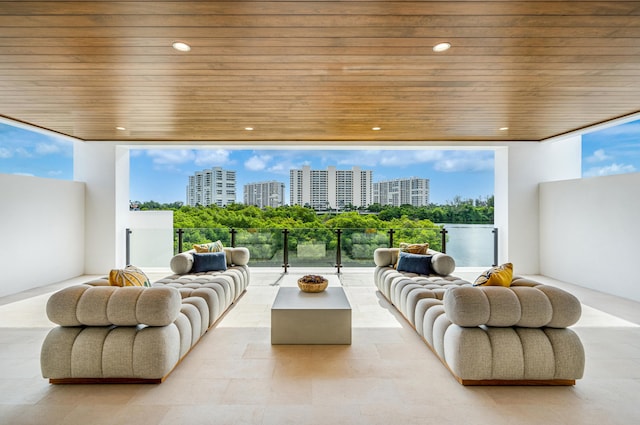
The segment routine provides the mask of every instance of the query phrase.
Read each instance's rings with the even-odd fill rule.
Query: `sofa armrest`
[[[128,287],[77,285],[66,288],[55,293],[48,300],[46,310],[49,320],[61,326],[135,326],[139,325],[158,326],[166,326],[174,322],[179,315],[182,302],[180,293],[177,289],[170,287]]]
[[[376,266],[383,267],[394,266],[397,260],[399,253],[399,248],[377,248],[374,252],[374,262]]]
[[[226,260],[228,266],[234,265],[243,266],[248,265],[250,258],[250,253],[247,247],[225,247],[224,250],[226,254]]]
[[[581,306],[579,300],[571,294],[561,289],[546,285],[538,285],[533,287],[525,286],[500,287],[496,286],[459,287],[449,288],[445,293],[443,301],[446,315],[452,323],[465,327],[473,327],[485,325],[492,327],[508,327],[512,326],[532,328],[546,327],[565,328],[574,324],[579,320],[581,313]]]

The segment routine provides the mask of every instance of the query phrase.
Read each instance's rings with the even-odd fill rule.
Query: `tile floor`
[[[279,285],[294,281],[289,277],[282,279],[278,269],[252,269],[252,281],[246,293],[217,326],[208,333],[162,385],[113,385],[51,386],[40,376],[39,353],[41,342],[52,325],[46,318],[44,306],[50,293],[62,287],[90,279],[82,277],[0,299],[0,424],[277,424],[421,424],[455,425],[492,424],[595,424],[627,425],[640,423],[640,304],[538,276],[531,277],[565,288],[577,295],[584,304],[583,318],[574,328],[582,338],[587,354],[586,376],[573,387],[462,387],[455,380],[402,318],[376,291],[372,281],[372,269],[344,269],[341,279],[353,307],[353,344],[349,346],[271,346],[270,341],[270,307]],[[473,269],[455,273],[468,280],[478,275]],[[169,274],[154,270],[153,279]]]

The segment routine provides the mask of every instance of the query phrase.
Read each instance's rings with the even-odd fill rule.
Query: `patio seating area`
[[[583,315],[574,328],[584,343],[587,356],[585,375],[574,387],[463,387],[455,380],[404,319],[377,291],[373,282],[373,268],[348,268],[338,277],[353,307],[353,345],[306,346],[270,345],[270,307],[280,285],[294,285],[292,276],[309,273],[330,274],[332,269],[291,269],[285,277],[279,269],[252,269],[252,282],[241,302],[234,306],[212,332],[206,335],[170,377],[162,385],[50,385],[40,374],[39,356],[42,340],[53,325],[46,318],[44,307],[49,295],[58,289],[97,277],[84,276],[0,299],[0,352],[3,358],[0,368],[0,418],[11,424],[77,424],[90,422],[96,424],[136,423],[143,424],[172,424],[188,418],[190,423],[209,423],[214,417],[218,423],[277,424],[297,422],[367,424],[387,423],[410,424],[492,423],[497,424],[633,424],[640,416],[635,396],[640,388],[640,307],[639,303],[538,276],[528,276],[543,283],[560,287],[576,295],[583,303]],[[455,274],[472,281],[481,271],[476,269],[458,269]],[[153,281],[166,276],[170,270],[146,271]],[[449,409],[454,405],[465,409]]]

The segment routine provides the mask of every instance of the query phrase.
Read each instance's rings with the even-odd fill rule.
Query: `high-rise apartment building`
[[[377,182],[373,184],[373,202],[385,205],[399,206],[405,204],[416,206],[425,206],[429,204],[429,179],[410,177],[412,178],[396,179],[385,181]]]
[[[350,170],[337,170],[335,166],[330,166],[325,170],[312,170],[309,165],[302,168],[290,170],[290,205],[307,205],[317,210],[335,209],[339,210],[350,204],[356,207],[367,206],[372,203],[372,170],[362,170],[358,167],[354,167]]]
[[[265,182],[261,182],[245,184],[244,187],[244,205],[254,205],[260,208],[268,207],[277,207],[285,205],[284,204],[285,183],[274,181],[269,181]]]
[[[224,206],[236,202],[236,171],[223,170],[221,167],[215,167],[197,172],[193,176],[189,176],[188,184],[186,190],[186,204],[190,206],[202,205],[205,206],[211,205]]]

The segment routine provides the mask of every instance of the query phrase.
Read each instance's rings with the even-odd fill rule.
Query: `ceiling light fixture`
[[[498,129],[501,131],[505,131],[509,129],[509,127],[502,127]]]
[[[244,129],[247,131],[252,131],[255,129],[252,127],[245,127]]]
[[[451,44],[447,42],[444,42],[437,44],[433,47],[433,51],[436,52],[443,52],[447,50],[451,47]]]
[[[176,50],[183,52],[187,52],[191,50],[191,46],[183,42],[179,42],[177,41],[172,43],[172,47]]]
[[[380,131],[381,129],[381,127],[372,127],[372,130],[375,131]]]
[[[115,129],[121,131],[127,130],[126,129],[126,128],[121,126],[116,126]]]

